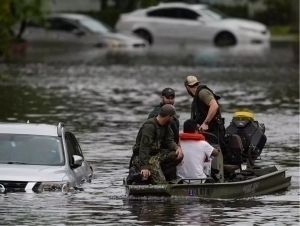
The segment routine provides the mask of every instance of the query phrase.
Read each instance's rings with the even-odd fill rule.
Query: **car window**
[[[66,134],[65,132],[65,138],[67,149],[68,157],[70,165],[71,164],[73,164],[73,157],[71,156],[76,155],[76,148],[72,141],[72,139],[70,135],[71,134],[67,132]]]
[[[211,7],[206,7],[202,9],[201,12],[203,15],[208,17],[214,20],[221,20],[227,18],[228,18],[228,16],[220,11]]]
[[[64,156],[61,141],[61,139],[57,137],[46,136],[30,135],[6,134],[0,134],[0,164],[13,164],[36,165],[52,165],[50,166],[63,165],[64,163]]]
[[[180,19],[194,20],[198,20],[196,19],[201,15],[196,12],[189,9],[186,9],[182,8],[178,11],[180,11],[179,16]]]
[[[74,145],[76,150],[76,154],[82,157],[82,158],[84,157],[82,151],[81,147],[80,147],[79,143],[76,138],[74,134],[70,133],[70,135],[72,139],[72,141]]]
[[[86,19],[78,20],[78,21],[81,25],[82,26],[95,33],[99,33],[101,34],[105,33],[109,33],[113,31],[114,30],[107,25],[97,20],[90,18],[84,18]]]
[[[78,155],[82,157],[83,157],[83,155],[80,147],[75,137],[72,133],[68,132],[66,132],[65,137],[66,137],[66,141],[67,145],[69,158],[73,159],[72,158],[73,155]]]
[[[150,17],[156,17],[173,18],[178,18],[179,14],[179,9],[177,8],[165,8],[163,9],[159,9],[148,12],[147,15]]]
[[[76,29],[78,29],[78,27],[62,19],[58,18],[51,18],[47,20],[46,21],[45,23],[47,28],[51,30],[63,31],[70,32]]]

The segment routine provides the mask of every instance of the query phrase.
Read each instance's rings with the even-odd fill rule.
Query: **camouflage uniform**
[[[161,168],[161,164],[168,164],[169,167],[176,165],[180,163],[182,159],[177,160],[177,156],[175,152],[177,145],[174,141],[173,133],[169,125],[160,125],[156,118],[151,118],[146,121],[142,126],[138,134],[136,139],[136,143],[133,147],[133,156],[132,165],[136,167],[139,171],[144,169],[148,169],[151,173],[150,179],[152,184],[166,183],[166,180]],[[162,149],[161,144],[163,141],[168,149]]]
[[[179,120],[177,118],[173,118],[175,119],[171,122],[170,126],[173,132],[174,138],[174,140],[178,145],[179,141],[179,129],[180,125],[179,124]],[[156,106],[150,114],[149,113],[148,119],[155,117],[159,114],[163,105],[162,102],[160,105]],[[164,146],[164,144],[161,145]]]
[[[176,171],[176,166],[179,164],[173,163],[175,164],[171,164],[171,162],[167,162],[163,164],[162,163],[161,167],[166,178],[166,180],[172,180],[177,178]],[[178,144],[179,144],[179,120],[176,118],[174,118],[174,119],[170,124],[174,137],[174,141]],[[164,104],[160,103],[160,105],[156,106],[155,107],[151,113],[149,114],[148,119],[155,117],[160,113],[161,109]],[[161,147],[165,149],[167,148],[165,144],[163,143],[162,142]]]

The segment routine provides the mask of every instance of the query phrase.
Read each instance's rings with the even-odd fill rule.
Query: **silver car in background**
[[[80,14],[62,13],[60,14],[53,14],[46,17],[42,23],[36,23],[29,20],[24,33],[24,39],[28,40],[29,44],[33,46],[66,49],[72,49],[76,50],[84,48],[99,47],[110,50],[123,51],[142,51],[147,50],[149,46],[145,40],[133,35],[126,35],[114,32],[110,27],[98,20],[86,15]]]
[[[68,130],[63,123],[59,123],[57,126],[44,124],[18,123],[0,123],[0,193],[11,192],[27,192],[58,191],[67,192],[71,190],[78,189],[81,184],[85,182],[91,182],[93,175],[93,169],[84,157],[80,146],[74,134]]]

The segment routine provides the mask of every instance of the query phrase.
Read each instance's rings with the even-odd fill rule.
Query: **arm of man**
[[[167,146],[169,150],[174,151],[175,151],[177,155],[177,159],[178,159],[183,157],[183,153],[181,147],[175,143],[177,142],[174,141],[174,135],[172,130],[170,126],[168,126],[168,128],[167,132],[165,136],[165,143]]]
[[[199,93],[199,99],[201,99],[209,108],[208,113],[202,125],[199,126],[204,130],[206,130],[208,129],[208,125],[204,123],[206,122],[210,122],[216,114],[219,107],[216,100],[215,99],[213,95],[210,91],[206,89],[202,89]]]
[[[219,155],[219,151],[212,146],[207,142],[205,140],[205,145],[202,147],[204,147],[204,151],[207,157],[213,156],[215,157]]]
[[[210,122],[216,114],[219,107],[216,100],[214,99],[213,99],[209,102],[208,107],[209,105],[209,110],[207,116],[205,120],[206,123],[206,121]]]
[[[168,149],[174,151],[175,151],[178,145],[175,143],[174,139],[174,135],[172,130],[170,126],[168,126],[167,131],[164,137],[164,142]]]
[[[211,156],[217,157],[218,156],[220,151],[217,149],[213,148],[213,150],[211,154]]]
[[[148,117],[148,119],[155,117],[160,113],[161,107],[157,106],[153,109],[152,113],[151,111]]]
[[[145,124],[142,130],[142,135],[140,144],[139,155],[139,162],[141,166],[141,170],[145,169],[149,169],[148,162],[149,162],[151,145],[152,145],[155,138],[155,127],[151,124]]]

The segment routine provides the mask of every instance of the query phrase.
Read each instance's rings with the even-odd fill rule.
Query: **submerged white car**
[[[141,9],[125,14],[121,15],[116,25],[116,29],[120,32],[125,34],[132,33],[136,34],[145,39],[151,44],[152,44],[160,40],[184,42],[191,42],[208,41],[218,46],[231,46],[240,43],[255,44],[269,42],[270,38],[270,33],[265,25],[261,23],[249,20],[234,18],[230,18],[212,7],[204,4],[169,3],[161,3],[159,5],[145,9]]]
[[[31,192],[54,191],[62,191],[67,192],[73,189],[78,189],[80,185],[85,182],[91,182],[93,175],[93,169],[84,157],[79,144],[73,133],[68,130],[63,123],[59,123],[57,126],[44,124],[18,123],[0,123],[0,193],[11,192]]]
[[[139,37],[132,35],[126,35],[114,32],[109,26],[98,20],[86,15],[70,13],[59,13],[55,14],[52,14],[45,17],[42,23],[37,23],[29,20],[23,35],[26,40],[33,46],[47,46],[50,48],[65,48],[77,50],[81,48],[108,48],[109,50],[132,51],[144,51],[148,49],[148,43]]]

